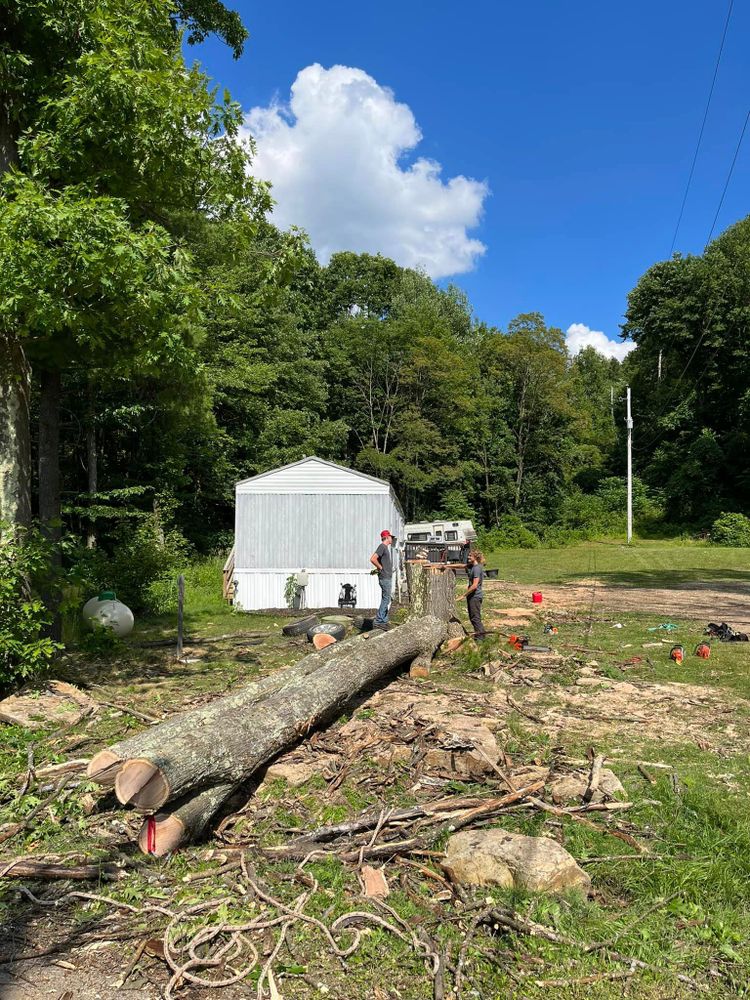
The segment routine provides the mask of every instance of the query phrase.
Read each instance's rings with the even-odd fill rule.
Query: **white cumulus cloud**
[[[582,323],[573,323],[568,328],[566,334],[566,342],[569,352],[574,356],[587,347],[593,347],[601,354],[609,358],[616,358],[621,361],[637,346],[632,342],[609,339],[604,332],[595,330]]]
[[[403,158],[421,142],[422,134],[410,108],[361,69],[338,65],[327,69],[316,63],[301,70],[292,85],[289,103],[254,108],[246,115],[245,126],[258,145],[252,173],[273,183],[274,222],[284,229],[293,224],[306,229],[322,262],[339,249],[384,254],[403,266],[423,268],[433,279],[469,271],[486,249],[483,243],[467,234],[479,222],[488,188],[486,183],[462,176],[442,179],[440,163],[421,157],[408,164]]]

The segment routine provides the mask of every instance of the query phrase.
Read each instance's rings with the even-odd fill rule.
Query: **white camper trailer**
[[[426,522],[413,523],[405,525],[405,542],[443,542],[458,543],[459,545],[470,544],[476,540],[477,534],[470,520],[460,520],[454,521],[441,520]]]

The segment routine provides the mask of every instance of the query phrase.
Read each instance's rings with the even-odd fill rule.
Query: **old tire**
[[[319,623],[319,619],[316,615],[312,615],[284,626],[281,633],[286,636],[296,636],[304,634]]]
[[[308,630],[307,634],[309,641],[313,640],[314,635],[319,634],[324,634],[329,635],[338,641],[344,638],[346,634],[346,628],[340,624],[334,623],[317,624]]]

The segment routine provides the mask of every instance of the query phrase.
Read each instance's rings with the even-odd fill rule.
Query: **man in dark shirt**
[[[374,621],[374,627],[381,628],[388,628],[388,616],[392,593],[393,563],[391,546],[393,538],[389,530],[382,530],[381,535],[381,543],[371,557],[370,562],[376,567],[381,593],[381,603]]]
[[[482,640],[485,636],[485,630],[482,622],[481,615],[483,596],[483,580],[484,572],[483,568],[484,558],[481,550],[475,549],[469,553],[467,564],[467,573],[469,584],[466,595],[468,615],[473,628],[475,638]]]

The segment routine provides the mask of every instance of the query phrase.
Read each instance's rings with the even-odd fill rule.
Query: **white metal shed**
[[[303,570],[309,574],[304,606],[311,608],[336,607],[342,583],[354,584],[357,589],[357,607],[376,608],[381,600],[378,580],[370,574],[369,558],[379,543],[381,529],[389,529],[399,540],[403,539],[404,517],[397,497],[388,482],[313,456],[237,483],[236,491],[234,567],[234,603],[246,610],[285,607],[284,591],[288,577]]]

